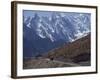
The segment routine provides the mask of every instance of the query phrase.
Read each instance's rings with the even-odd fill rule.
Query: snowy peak
[[[55,12],[53,13],[49,16],[41,16],[41,17],[37,14],[35,13],[33,17],[30,17],[24,18],[24,23],[26,26],[27,27],[33,30],[34,32],[35,30],[36,35],[40,37],[41,38],[45,39],[45,38],[49,39],[53,42],[59,40],[65,40],[67,42],[71,42],[76,40],[77,39],[78,39],[87,34],[90,32],[90,15],[88,14],[82,13],[84,14],[80,13],[81,14],[77,13],[67,13],[65,14],[61,13],[57,13]]]

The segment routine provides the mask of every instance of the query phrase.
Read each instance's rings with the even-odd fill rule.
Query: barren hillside
[[[57,48],[53,50],[52,50],[45,55],[37,57],[36,57],[29,59],[24,60],[23,67],[25,69],[41,68],[49,68],[64,67],[68,67],[83,66],[88,66],[92,65],[90,63],[91,59],[90,58],[91,54],[90,43],[90,35],[89,35],[87,36],[86,36],[71,43],[67,44],[65,44],[59,48]]]
[[[65,62],[70,62],[68,61],[78,63],[79,62],[86,61],[90,61],[90,54],[91,56],[90,51],[91,51],[90,46],[90,42],[91,44],[90,39],[90,34],[86,36],[71,43],[67,44],[65,44],[61,47],[53,50],[47,53],[48,54],[44,56],[44,57],[56,60],[64,61]]]

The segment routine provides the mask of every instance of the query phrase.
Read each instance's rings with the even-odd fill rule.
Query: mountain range
[[[34,16],[32,16],[24,17],[23,24],[23,47],[24,57],[33,57],[40,56],[47,53],[47,52],[51,50],[59,47],[63,45],[64,44],[68,44],[73,42],[83,37],[88,35],[90,32],[90,15],[85,13],[68,13],[64,14],[55,12],[52,15],[48,16],[39,16],[39,14],[35,13]]]

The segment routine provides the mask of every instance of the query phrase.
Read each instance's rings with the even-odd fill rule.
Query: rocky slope
[[[78,63],[86,61],[90,61],[91,51],[91,46],[90,37],[90,33],[89,35],[75,41],[66,45],[65,43],[62,47],[61,47],[53,50],[47,53],[48,54],[43,57],[49,58],[53,60],[56,60],[66,62],[71,62]]]
[[[52,50],[44,55],[40,56],[42,57],[38,56],[33,58],[25,59],[23,63],[23,68],[26,69],[42,68],[49,68],[64,67],[69,67],[84,66],[90,66],[91,64],[90,65],[91,60],[90,55],[91,57],[91,48],[89,47],[91,47],[90,43],[91,45],[90,39],[91,35],[90,34],[82,38],[68,44],[64,44],[64,45],[58,48]]]

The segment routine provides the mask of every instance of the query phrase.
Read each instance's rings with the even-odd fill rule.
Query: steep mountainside
[[[55,48],[62,46],[64,44],[75,41],[76,40],[87,35],[90,31],[90,14],[86,13],[65,13],[51,12],[53,13],[49,16],[41,16],[37,13],[34,14],[34,16],[30,16],[26,17],[24,15],[23,26],[23,47],[24,57],[33,57],[44,54],[45,53]]]
[[[86,36],[73,42],[66,45],[65,43],[62,47],[61,47],[53,50],[47,53],[48,54],[43,57],[46,58],[50,58],[52,60],[56,60],[66,62],[73,62],[77,63],[86,61],[90,61],[91,50],[90,45],[91,45],[90,42],[91,44],[90,39],[90,34]]]

